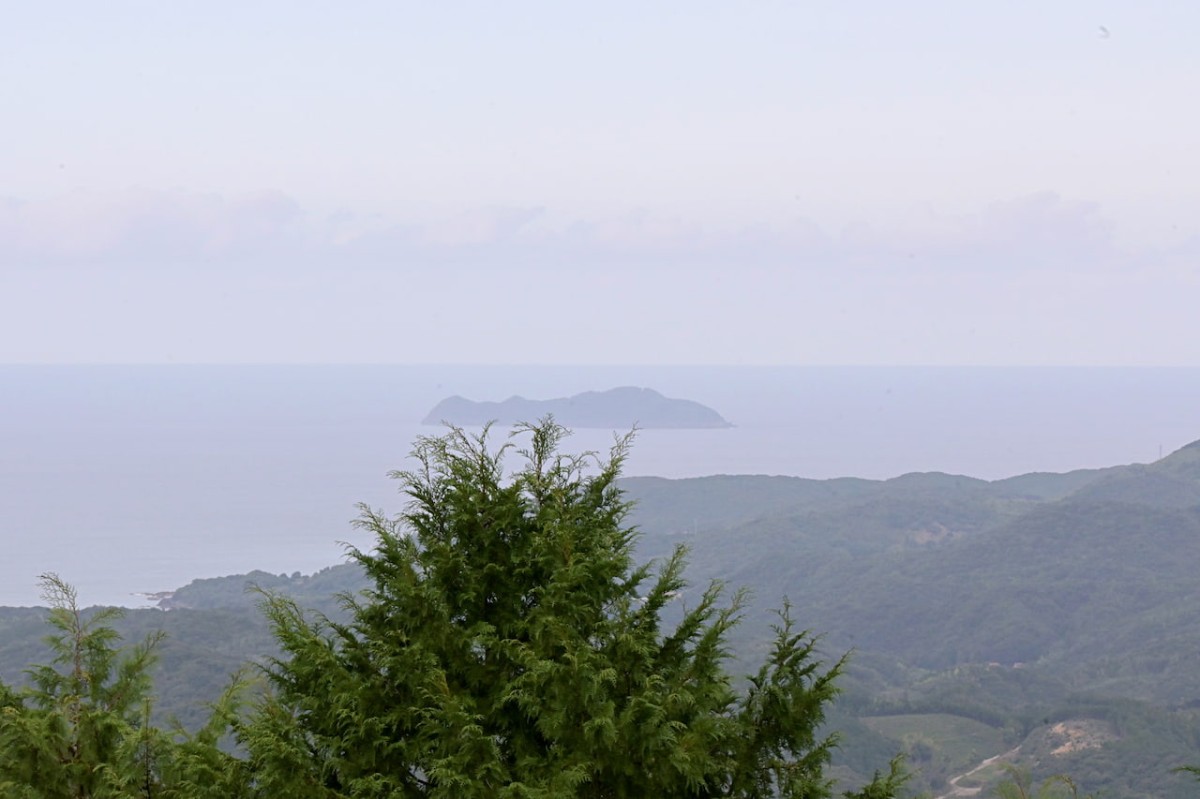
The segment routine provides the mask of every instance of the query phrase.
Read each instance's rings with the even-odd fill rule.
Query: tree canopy
[[[53,632],[47,638],[53,661],[29,669],[30,685],[18,691],[0,682],[0,796],[12,799],[233,799],[246,795],[250,782],[241,764],[218,746],[219,740],[234,722],[242,682],[234,680],[229,691],[215,704],[209,722],[194,734],[165,732],[150,723],[152,702],[150,673],[162,635],[154,634],[131,647],[122,648],[112,624],[122,613],[119,608],[80,609],[74,588],[52,573],[42,576],[43,594],[50,607],[48,620]]]
[[[378,541],[373,551],[351,550],[373,585],[364,595],[344,597],[350,620],[309,619],[292,600],[270,596],[265,605],[285,654],[269,666],[270,697],[240,733],[264,795],[303,797],[822,797],[832,790],[826,770],[834,740],[818,732],[843,662],[821,664],[814,637],[797,629],[785,605],[764,663],[742,683],[728,672],[727,632],[740,620],[741,598],[714,582],[690,607],[674,608],[675,624],[663,620],[685,586],[683,549],[657,565],[633,563],[634,530],[624,522],[629,507],[616,484],[630,439],[619,439],[607,458],[559,452],[565,430],[550,420],[519,428],[529,447],[489,446],[487,430],[475,437],[459,430],[417,440],[414,470],[394,473],[410,503],[396,518],[364,506],[360,522]],[[901,782],[896,768],[863,790],[866,796],[890,796]],[[514,458],[522,464],[511,476],[504,469]]]
[[[397,517],[364,507],[360,522],[377,540],[371,551],[350,550],[369,578],[369,589],[343,598],[345,613],[335,619],[306,613],[294,600],[266,593],[263,605],[283,653],[265,666],[266,685],[248,715],[238,711],[246,681],[235,678],[202,730],[164,732],[151,725],[150,677],[158,636],[122,650],[112,624],[119,609],[79,610],[73,588],[52,575],[44,579],[50,610],[52,663],[30,669],[31,686],[16,691],[0,683],[0,794],[27,799],[277,799],[450,799],[621,799],[825,797],[833,791],[827,769],[835,739],[819,731],[845,660],[822,664],[812,635],[797,628],[785,603],[762,666],[742,680],[731,675],[727,635],[742,617],[742,597],[713,582],[686,604],[683,549],[658,563],[634,563],[635,530],[625,522],[629,506],[616,484],[630,439],[619,439],[607,457],[559,452],[566,430],[548,420],[518,429],[530,445],[489,447],[488,430],[475,437],[460,430],[417,440],[414,470],[395,473],[409,504]],[[890,799],[905,780],[895,760],[888,772],[849,797]],[[224,733],[233,732],[236,749],[220,746]]]

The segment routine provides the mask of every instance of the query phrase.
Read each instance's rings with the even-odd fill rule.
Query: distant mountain
[[[669,398],[649,388],[622,387],[604,391],[591,391],[564,398],[536,400],[515,396],[501,402],[473,401],[460,396],[453,396],[439,402],[421,422],[428,425],[446,423],[464,426],[480,426],[491,422],[506,425],[522,422],[533,422],[549,414],[566,427],[629,429],[635,426],[647,429],[657,428],[692,429],[727,428],[733,426],[712,409],[692,400]]]
[[[1195,563],[1200,562],[1200,443],[1189,445],[1156,462],[1053,475],[1035,474],[991,482],[940,474],[908,475],[885,481],[744,477],[710,477],[673,481],[633,477],[622,484],[633,501],[643,555],[662,557],[678,542],[688,546],[695,585],[714,577],[753,587],[755,609],[770,607],[786,595],[804,611],[805,623],[826,631],[835,648],[853,646],[925,669],[952,669],[965,664],[1034,662],[1078,688],[1167,703],[1200,702],[1200,680],[1193,663],[1200,636]]]

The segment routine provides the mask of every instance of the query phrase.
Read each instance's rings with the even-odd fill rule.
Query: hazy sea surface
[[[37,575],[51,570],[78,586],[82,602],[138,605],[138,593],[174,589],[194,578],[250,571],[309,572],[341,561],[344,542],[366,547],[372,542],[350,525],[357,501],[398,512],[404,503],[386,472],[404,467],[415,436],[439,432],[419,422],[438,400],[453,394],[498,401],[514,394],[541,399],[626,385],[643,386],[710,405],[736,426],[727,430],[640,431],[625,473],[674,477],[740,473],[886,478],[913,471],[942,471],[992,479],[1033,471],[1056,471],[1150,461],[1200,437],[1200,369],[1116,368],[256,366],[0,366],[0,605],[38,604]],[[572,449],[607,449],[614,431],[585,430],[570,439]]]

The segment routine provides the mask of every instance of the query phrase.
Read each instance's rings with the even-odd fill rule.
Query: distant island
[[[536,400],[515,396],[501,402],[473,401],[460,396],[453,396],[440,401],[424,418],[421,424],[432,425],[444,423],[465,426],[480,426],[490,422],[506,425],[527,421],[532,422],[549,414],[566,427],[627,429],[636,426],[645,429],[707,429],[728,428],[733,426],[713,409],[692,400],[669,398],[649,388],[620,387],[604,391],[589,391],[569,397],[544,400]]]

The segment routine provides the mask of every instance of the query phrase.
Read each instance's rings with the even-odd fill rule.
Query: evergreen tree
[[[146,736],[148,672],[159,637],[152,636],[122,655],[115,645],[118,636],[110,624],[121,611],[114,608],[98,609],[87,618],[77,605],[75,590],[53,574],[42,576],[43,596],[50,605],[49,622],[56,632],[46,638],[53,654],[53,663],[30,668],[31,687],[20,693],[5,687],[0,691],[0,795],[46,799],[149,795],[148,785],[138,794],[123,791],[121,785],[153,781],[153,745]]]
[[[129,649],[122,649],[112,624],[123,612],[118,608],[99,608],[87,613],[79,608],[75,589],[51,573],[42,577],[43,595],[50,606],[48,620],[54,632],[46,638],[52,653],[52,662],[30,668],[31,686],[19,691],[0,683],[0,797],[7,799],[231,799],[247,795],[249,780],[243,765],[217,747],[219,737],[230,728],[236,710],[240,681],[215,705],[212,720],[195,735],[168,735],[151,724],[150,672],[162,634],[154,634]]]
[[[240,731],[258,796],[303,798],[476,797],[670,799],[674,797],[823,797],[832,791],[826,770],[834,740],[817,734],[843,662],[825,668],[817,658],[813,636],[796,629],[788,609],[782,610],[766,663],[740,687],[727,671],[726,636],[740,616],[740,596],[723,605],[721,584],[711,584],[673,626],[662,615],[685,587],[682,549],[657,567],[633,563],[634,532],[625,522],[628,507],[616,485],[629,439],[619,440],[608,459],[558,452],[565,431],[550,420],[521,430],[532,439],[527,450],[489,449],[486,431],[476,438],[460,430],[417,440],[415,470],[394,474],[411,502],[395,519],[364,507],[360,522],[378,541],[373,552],[351,551],[374,585],[362,597],[345,597],[348,622],[307,618],[294,602],[275,596],[264,603],[285,655],[267,668],[272,693]],[[860,794],[881,799],[894,795],[902,779],[894,762],[890,776],[877,779]],[[525,465],[509,478],[503,473],[506,459],[520,456]]]

